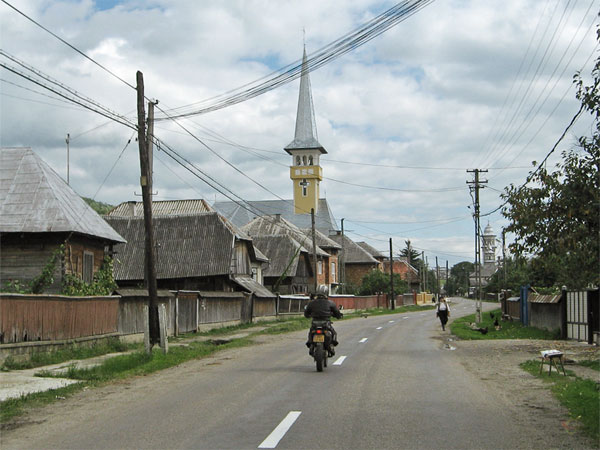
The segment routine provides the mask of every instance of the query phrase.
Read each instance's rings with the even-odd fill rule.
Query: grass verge
[[[451,332],[459,338],[467,340],[500,339],[530,339],[553,340],[560,338],[558,332],[544,330],[532,327],[523,326],[520,322],[500,321],[501,313],[501,309],[482,313],[482,322],[476,325],[480,328],[487,328],[488,332],[485,334],[471,328],[470,324],[475,322],[476,318],[475,314],[462,317],[455,320],[450,326]],[[499,325],[501,326],[501,330],[496,330],[494,326],[494,318],[498,318]]]
[[[545,369],[540,375],[540,362],[536,360],[531,360],[525,362],[520,365],[524,370],[539,378],[551,384],[550,388],[553,393],[568,410],[572,420],[576,421],[584,432],[598,442],[600,438],[600,392],[597,384],[594,380],[580,378],[573,375],[573,372],[567,371],[567,377],[554,371],[550,375]]]
[[[102,342],[103,343],[96,343],[90,346],[82,345],[77,345],[69,346],[57,351],[47,352],[33,353],[29,359],[25,361],[18,361],[9,356],[3,363],[0,370],[17,370],[30,369],[60,363],[71,360],[80,360],[111,353],[123,352],[129,350],[137,348],[141,348],[141,344],[125,344],[115,337]]]

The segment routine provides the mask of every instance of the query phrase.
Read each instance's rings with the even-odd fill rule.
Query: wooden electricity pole
[[[149,151],[149,143],[150,139],[146,136],[145,115],[144,100],[145,102],[143,75],[139,70],[136,75],[136,79],[138,124],[138,138],[140,161],[140,168],[141,174],[140,181],[142,193],[144,217],[145,239],[145,275],[149,298],[148,306],[149,316],[149,334],[150,352],[153,345],[160,343],[160,336],[158,311],[157,287],[155,261],[155,254],[152,221],[152,169],[150,164]]]

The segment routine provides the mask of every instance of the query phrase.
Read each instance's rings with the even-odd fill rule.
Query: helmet
[[[318,286],[316,294],[319,296],[323,296],[327,297],[329,293],[329,290],[327,285],[322,284]]]

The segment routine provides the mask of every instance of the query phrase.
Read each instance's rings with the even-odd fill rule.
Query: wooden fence
[[[116,333],[118,329],[119,303],[119,297],[115,296],[101,297],[70,297],[54,295],[38,295],[0,294],[0,344],[25,342],[61,340]]]

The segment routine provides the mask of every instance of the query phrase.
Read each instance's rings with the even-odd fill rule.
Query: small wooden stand
[[[566,376],[566,374],[563,363],[563,353],[557,350],[545,350],[540,352],[541,356],[540,374],[542,373],[543,365],[545,361],[549,366],[549,376],[551,373],[551,371],[553,364],[559,374],[560,372],[557,362],[559,362],[562,369],[564,375]]]

